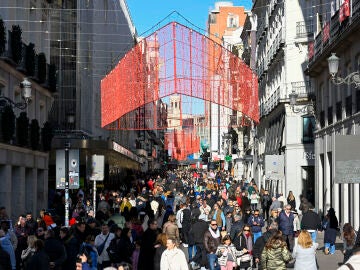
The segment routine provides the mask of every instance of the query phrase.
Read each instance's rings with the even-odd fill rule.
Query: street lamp
[[[289,94],[290,104],[291,108],[294,113],[300,113],[305,114],[305,113],[314,115],[314,107],[313,100],[310,100],[313,102],[309,104],[305,104],[305,106],[299,108],[295,106],[299,103],[297,102],[298,94],[294,91],[296,90],[291,90],[293,91]]]
[[[329,73],[331,74],[332,78],[332,82],[336,85],[346,84],[348,85],[355,84],[355,88],[360,88],[360,75],[359,71],[356,71],[349,74],[344,78],[343,78],[336,76],[338,70],[340,58],[335,55],[337,54],[333,53],[332,54],[327,60],[328,60]]]
[[[4,96],[0,96],[0,109],[2,109],[7,106],[12,106],[10,107],[21,109],[19,110],[24,110],[27,106],[31,99],[32,83],[26,78],[20,83],[20,87],[22,90],[22,98],[25,100],[21,102],[15,102],[9,98]]]

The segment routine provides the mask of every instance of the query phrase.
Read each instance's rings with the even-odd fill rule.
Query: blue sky
[[[206,29],[206,22],[209,10],[214,7],[215,2],[219,2],[212,0],[127,0],[128,5],[133,22],[139,35],[147,31],[169,15],[172,11],[176,11],[193,24],[201,29]],[[245,6],[249,11],[252,5],[252,0],[233,0],[232,3],[236,6]],[[181,23],[184,20],[175,14],[171,16],[171,20],[167,20],[167,22],[175,20]],[[143,36],[150,35],[153,31],[150,31]]]

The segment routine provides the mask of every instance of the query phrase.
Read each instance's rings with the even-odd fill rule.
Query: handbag
[[[99,254],[100,256],[103,251],[107,240],[110,234],[109,232],[103,243],[97,247],[98,254]]]
[[[247,262],[251,262],[252,260],[252,255],[248,253],[247,253],[245,254],[244,254],[236,258],[237,265],[239,265],[240,267],[241,263]],[[240,245],[241,247],[241,242],[242,238],[240,235]]]

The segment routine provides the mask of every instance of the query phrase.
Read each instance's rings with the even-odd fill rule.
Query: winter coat
[[[286,215],[285,211],[281,211],[283,212],[280,212],[278,220],[279,224],[279,229],[282,233],[284,235],[292,235],[294,226],[293,225],[294,218],[294,214],[290,212],[289,216]]]
[[[0,244],[3,250],[9,254],[12,267],[12,269],[16,269],[16,262],[14,250],[10,240],[8,237],[9,236],[5,236],[0,238]]]
[[[187,270],[189,269],[184,252],[177,248],[172,249],[174,250],[169,250],[167,249],[163,252],[161,256],[160,267],[161,270]]]
[[[233,244],[230,244],[230,246],[223,245],[219,245],[216,251],[216,255],[218,256],[218,262],[220,266],[226,266],[227,262],[229,258],[229,253],[231,254],[232,260],[233,261],[236,263],[236,258],[244,254],[242,251],[238,251]]]
[[[273,235],[278,231],[274,229],[271,229],[264,233],[262,236],[257,239],[253,246],[253,256],[255,259],[257,258],[261,260],[261,255],[267,242],[270,238]],[[261,263],[259,263],[258,266],[258,270],[262,270],[261,265]]]
[[[214,238],[210,232],[209,230],[211,229],[211,228],[205,232],[204,237],[204,243],[205,249],[208,254],[211,253],[215,253],[217,249],[221,242],[221,235],[219,232],[220,236],[218,238]]]
[[[303,216],[301,220],[301,229],[306,230],[315,230],[320,229],[321,225],[321,221],[319,215],[313,211],[312,210],[308,210],[307,212],[303,214]]]
[[[270,195],[266,194],[267,195],[263,195],[261,199],[261,203],[262,209],[269,209],[271,204],[271,200],[272,202]]]
[[[5,270],[10,270],[12,269],[10,257],[8,253],[0,246],[0,269]]]
[[[235,238],[241,231],[244,225],[243,221],[241,220],[234,222],[231,227],[230,234],[231,241],[233,242]]]
[[[163,253],[166,249],[166,247],[162,245],[159,245],[156,249],[154,259],[154,270],[160,270],[160,265],[161,257]]]
[[[193,225],[190,232],[191,237],[193,237],[194,243],[195,244],[203,244],[204,240],[204,235],[206,231],[208,231],[209,226],[207,222],[204,221],[199,219]]]
[[[294,267],[295,270],[300,270],[304,269],[309,270],[317,270],[316,259],[316,250],[318,245],[317,243],[308,248],[304,248],[299,245],[295,245],[292,255],[293,258],[296,259]]]
[[[292,259],[291,255],[286,246],[281,242],[279,242],[274,244],[272,248],[268,249],[264,249],[261,255],[261,261],[260,259],[262,269],[265,270],[286,270],[286,262],[290,261]]]
[[[48,256],[45,252],[44,250],[40,250],[36,252],[35,252],[33,256],[31,258],[28,263],[27,270],[49,270],[49,265],[50,261]]]
[[[248,218],[247,222],[248,224],[251,228],[253,233],[257,233],[262,231],[262,227],[264,227],[265,223],[263,217],[259,215],[260,216],[256,216],[252,215]],[[258,224],[256,225],[252,224],[255,223],[254,222]]]

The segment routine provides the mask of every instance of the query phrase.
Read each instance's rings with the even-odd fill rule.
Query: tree
[[[44,83],[46,80],[46,57],[44,53],[39,53],[38,58],[38,72],[37,76],[40,83]]]
[[[38,150],[39,148],[40,133],[40,129],[39,124],[37,119],[33,119],[31,122],[30,127],[30,145],[33,150]]]
[[[12,27],[11,42],[11,46],[12,56],[15,63],[19,64],[22,58],[22,30],[20,26],[18,25],[13,25]]]
[[[41,136],[43,148],[44,151],[50,151],[51,149],[51,144],[53,136],[53,128],[50,122],[46,121],[48,122],[45,122],[43,127],[41,131]]]
[[[56,92],[56,80],[57,82],[56,73],[56,66],[54,64],[50,64],[49,67],[49,73],[48,77],[49,75],[48,82],[50,91],[55,92]]]
[[[35,46],[33,43],[29,43],[28,47],[27,45],[26,48],[26,58],[25,65],[27,73],[30,76],[34,76],[35,66]]]
[[[24,147],[28,146],[28,142],[29,126],[29,120],[26,112],[21,112],[19,117],[17,118],[16,123],[16,132],[17,144],[22,147]]]
[[[15,131],[15,115],[11,106],[7,105],[9,106],[5,106],[2,112],[2,119],[1,123],[2,137],[4,142],[9,143],[13,138]]]
[[[6,38],[6,28],[3,20],[0,17],[0,55],[1,55],[5,52]]]

